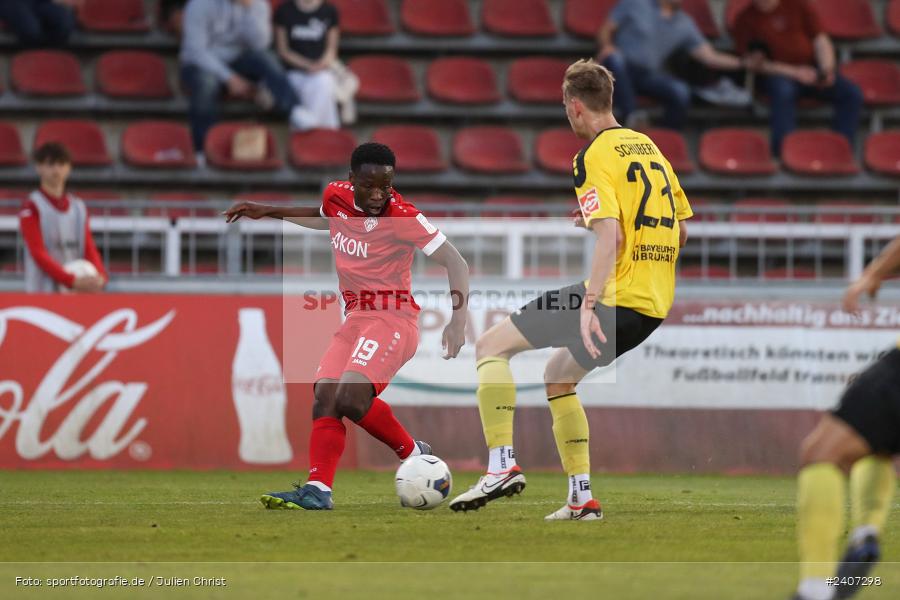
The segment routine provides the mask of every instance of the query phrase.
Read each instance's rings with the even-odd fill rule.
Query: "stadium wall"
[[[0,296],[0,468],[291,469],[305,471],[315,366],[342,317],[334,301],[314,310],[302,310],[303,297],[155,295],[5,295]],[[892,306],[873,308],[851,319],[829,304],[785,301],[707,302],[689,300],[677,304],[670,319],[640,348],[620,359],[615,368],[598,372],[578,389],[591,423],[593,467],[599,471],[782,473],[793,470],[799,441],[811,429],[819,411],[833,405],[850,376],[895,342],[900,310]],[[449,311],[434,294],[422,303],[420,351],[383,395],[418,438],[427,439],[454,468],[481,469],[486,455],[474,393],[474,338],[506,311],[473,302],[467,346],[456,361],[441,360],[439,335]],[[543,354],[535,351],[512,361],[520,389],[516,419],[516,442],[521,462],[531,469],[559,469],[541,383]],[[391,468],[397,463],[393,454],[352,428],[343,468]]]

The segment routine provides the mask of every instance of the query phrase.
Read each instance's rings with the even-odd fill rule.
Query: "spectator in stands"
[[[65,45],[76,25],[75,11],[83,4],[83,0],[0,0],[0,18],[24,46],[33,47],[52,47]]]
[[[282,115],[289,116],[298,104],[298,99],[276,57],[267,50],[271,41],[270,6],[268,0],[189,0],[185,10],[183,40],[180,55],[182,80],[190,97],[189,115],[195,149],[201,162],[206,132],[216,121],[222,88],[237,97],[255,97],[262,108],[273,108]],[[259,88],[254,87],[252,82],[259,82]]]
[[[159,9],[159,20],[165,29],[174,33],[180,37],[183,31],[184,8],[188,0],[160,0]]]
[[[340,33],[338,12],[334,6],[323,0],[287,0],[277,10],[274,17],[276,49],[285,67],[289,69],[288,78],[296,93],[301,100],[301,106],[296,112],[298,118],[295,126],[301,130],[317,128],[337,129],[340,125],[335,97],[335,75],[333,70],[336,64]]]
[[[26,245],[25,270],[26,292],[51,292],[67,289],[82,292],[96,292],[102,290],[107,280],[106,272],[91,233],[87,210],[83,201],[66,191],[66,185],[72,166],[68,152],[61,144],[51,142],[40,146],[33,155],[40,181],[40,187],[29,195],[20,212],[20,229]],[[65,265],[77,259],[85,259],[93,265],[98,274],[72,274],[65,269]]]
[[[692,90],[690,84],[666,71],[667,63],[683,63],[686,59],[699,64],[699,68],[717,71],[740,71],[743,67],[741,60],[734,56],[717,51],[705,39],[691,17],[681,9],[682,0],[620,0],[613,9],[598,34],[600,45],[599,59],[615,76],[614,104],[627,124],[633,124],[638,94],[648,96],[662,102],[665,108],[662,125],[675,129],[683,127],[691,101]],[[747,105],[750,101],[749,94],[725,77],[721,77],[717,85],[697,93],[710,102],[732,105]]]
[[[829,36],[824,32],[817,14],[806,0],[754,0],[736,17],[733,35],[737,51],[759,65],[760,72],[764,75],[761,86],[771,101],[771,145],[773,154],[779,156],[783,138],[796,127],[796,105],[799,97],[808,97],[830,102],[834,108],[833,129],[847,137],[853,145],[863,102],[862,92],[857,86],[838,73],[834,48]]]

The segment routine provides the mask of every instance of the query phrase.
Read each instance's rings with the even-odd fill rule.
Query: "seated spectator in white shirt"
[[[288,78],[301,103],[299,107],[293,112],[291,122],[296,129],[303,130],[318,128],[337,129],[340,125],[335,97],[335,75],[332,68],[336,65],[340,33],[338,10],[325,0],[287,0],[276,11],[274,17],[276,50],[288,72]]]

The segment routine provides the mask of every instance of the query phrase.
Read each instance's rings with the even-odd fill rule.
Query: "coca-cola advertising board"
[[[283,358],[286,353],[303,364],[292,368],[313,369],[341,319],[338,309],[291,316],[291,331],[283,332],[284,316],[291,309],[290,300],[278,296],[54,295],[10,295],[0,295],[0,468],[251,468],[268,467],[306,469],[312,386],[308,383],[285,384]]]

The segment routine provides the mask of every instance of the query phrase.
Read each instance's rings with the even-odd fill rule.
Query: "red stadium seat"
[[[463,104],[486,104],[498,102],[501,98],[497,85],[494,69],[486,62],[476,58],[460,57],[438,58],[429,65],[427,75],[427,83],[428,93],[437,100],[447,102]]]
[[[557,35],[556,27],[551,16],[546,0],[484,0],[482,7],[482,24],[485,30],[496,35],[509,36],[529,36],[536,37]]]
[[[469,3],[465,0],[403,0],[400,16],[404,29],[416,34],[431,36],[471,36],[475,31],[469,11]]]
[[[564,26],[567,31],[577,36],[595,39],[598,31],[605,21],[610,11],[619,0],[566,0],[564,10]]]
[[[190,133],[187,127],[180,122],[164,121],[144,121],[133,123],[126,128],[122,135],[121,142],[123,161],[136,167],[174,169],[197,167]]]
[[[508,74],[508,91],[510,96],[519,102],[530,103],[562,103],[563,97],[561,84],[570,61],[546,57],[517,58],[511,65]]]
[[[705,270],[701,265],[693,265],[684,267],[679,270],[678,276],[685,279],[731,279],[731,274],[728,268],[716,265],[708,265]]]
[[[529,166],[525,158],[521,140],[515,132],[507,128],[496,126],[477,126],[463,129],[456,134],[453,141],[453,154],[455,163],[465,170],[484,173],[523,173],[529,171]]]
[[[285,205],[289,205],[296,202],[297,199],[291,194],[277,191],[255,191],[253,192],[245,192],[237,194],[233,198],[234,202],[246,201],[266,204]]]
[[[28,196],[30,192],[26,190],[6,189],[0,189],[0,215],[10,216],[11,215],[17,215],[21,209],[22,204]]]
[[[817,0],[813,3],[819,14],[823,29],[830,35],[837,39],[846,40],[856,40],[876,38],[882,36],[882,31],[876,20],[872,7],[872,3],[868,0]]]
[[[865,142],[864,161],[868,169],[883,174],[895,176],[900,176],[900,131],[891,131],[869,135]]]
[[[694,212],[694,216],[690,220],[693,222],[715,222],[719,220],[719,215],[711,212],[704,212],[703,209],[708,207],[713,203],[707,199],[691,196],[688,200],[691,207]]]
[[[390,17],[389,9],[385,0],[331,0],[339,12],[341,35],[368,36],[389,35],[394,33],[395,29]]]
[[[839,134],[824,129],[814,131],[796,131],[788,135],[784,140],[782,150],[782,159],[786,168],[796,173],[804,175],[852,175],[859,172],[859,168],[854,158],[852,149],[846,138]]]
[[[787,201],[773,198],[748,198],[734,202],[732,206],[739,209],[748,209],[752,212],[734,212],[731,216],[731,222],[783,223],[796,221],[794,215],[784,212],[766,212],[772,209],[788,209],[791,205]]]
[[[150,31],[149,21],[144,9],[144,0],[85,0],[78,14],[81,25],[86,31],[126,33],[131,32],[140,33]]]
[[[372,135],[372,141],[384,144],[390,147],[396,155],[397,163],[397,170],[403,172],[437,172],[446,170],[448,165],[444,158],[439,137],[433,129],[425,126],[411,125],[407,126],[385,126],[374,131]]]
[[[484,218],[530,218],[541,217],[546,218],[549,213],[545,210],[536,210],[535,206],[545,205],[546,201],[539,199],[530,197],[510,196],[497,196],[486,199],[484,203],[485,208],[480,215]]]
[[[279,169],[282,165],[273,133],[268,127],[252,123],[226,122],[217,124],[210,129],[205,140],[205,154],[209,165],[222,169],[233,170],[262,171]],[[265,127],[267,142],[265,155],[261,160],[253,161],[235,160],[232,153],[232,144],[235,134],[241,129],[248,127]]]
[[[574,158],[588,142],[576,136],[569,127],[561,127],[543,131],[537,137],[535,144],[535,153],[538,166],[548,172],[568,175],[573,173]]]
[[[775,173],[776,165],[772,159],[767,140],[759,133],[753,130],[733,128],[722,128],[709,131],[702,136],[700,146],[700,163],[705,169],[718,173],[732,175],[767,175]]]
[[[96,64],[96,77],[98,90],[107,96],[125,98],[170,98],[172,93],[164,60],[157,54],[141,51],[111,51],[101,55]]]
[[[824,201],[817,204],[817,208],[832,209],[829,212],[817,213],[814,220],[818,223],[839,224],[843,223],[852,224],[872,224],[878,222],[879,217],[875,214],[868,214],[857,212],[861,208],[870,208],[865,206],[861,206],[858,202],[842,201]]]
[[[880,60],[858,60],[841,65],[840,70],[843,75],[858,85],[863,93],[866,104],[873,105],[887,105],[900,104],[900,68],[895,62]]]
[[[75,189],[72,194],[86,202],[89,214],[93,217],[102,216],[128,216],[127,202],[123,197],[122,192],[106,189]],[[100,201],[104,202],[104,206],[99,206],[93,203]]]
[[[360,86],[356,96],[358,101],[387,102],[417,102],[420,98],[413,72],[408,62],[400,58],[389,56],[377,56],[370,55],[355,58],[348,63],[348,67],[356,74],[360,81]]]
[[[644,133],[651,138],[662,153],[669,161],[677,175],[692,173],[696,167],[691,157],[685,140],[683,136],[680,132],[674,130],[659,128],[645,130]]]
[[[200,194],[189,192],[165,192],[152,194],[149,199],[154,202],[158,203],[158,208],[148,208],[145,215],[156,217],[162,216],[175,219],[193,216],[218,216],[218,210],[212,206],[208,208],[203,207],[199,208],[190,208],[186,206],[174,207],[167,207],[166,203],[208,202],[208,198]]]
[[[683,0],[683,10],[690,15],[704,36],[708,38],[718,38],[721,34],[709,4],[709,0]]]
[[[900,0],[891,0],[886,11],[885,20],[888,27],[894,35],[900,35]]]
[[[17,166],[24,166],[27,162],[27,158],[24,152],[18,129],[13,124],[6,122],[0,122],[0,166],[8,167]]]
[[[33,50],[18,53],[12,59],[10,67],[10,75],[13,86],[19,93],[43,96],[75,96],[87,93],[82,77],[81,66],[77,58],[69,52],[54,50]]]
[[[36,131],[33,145],[35,149],[48,142],[55,142],[63,144],[70,154],[74,165],[81,167],[90,167],[107,166],[111,164],[112,160],[108,152],[104,134],[96,123],[90,121],[74,119],[70,120],[49,120],[42,123]]]
[[[349,170],[350,156],[357,145],[357,141],[352,131],[344,130],[315,129],[306,131],[292,133],[289,144],[289,156],[291,164],[298,169],[315,169],[332,168],[346,166]]]

